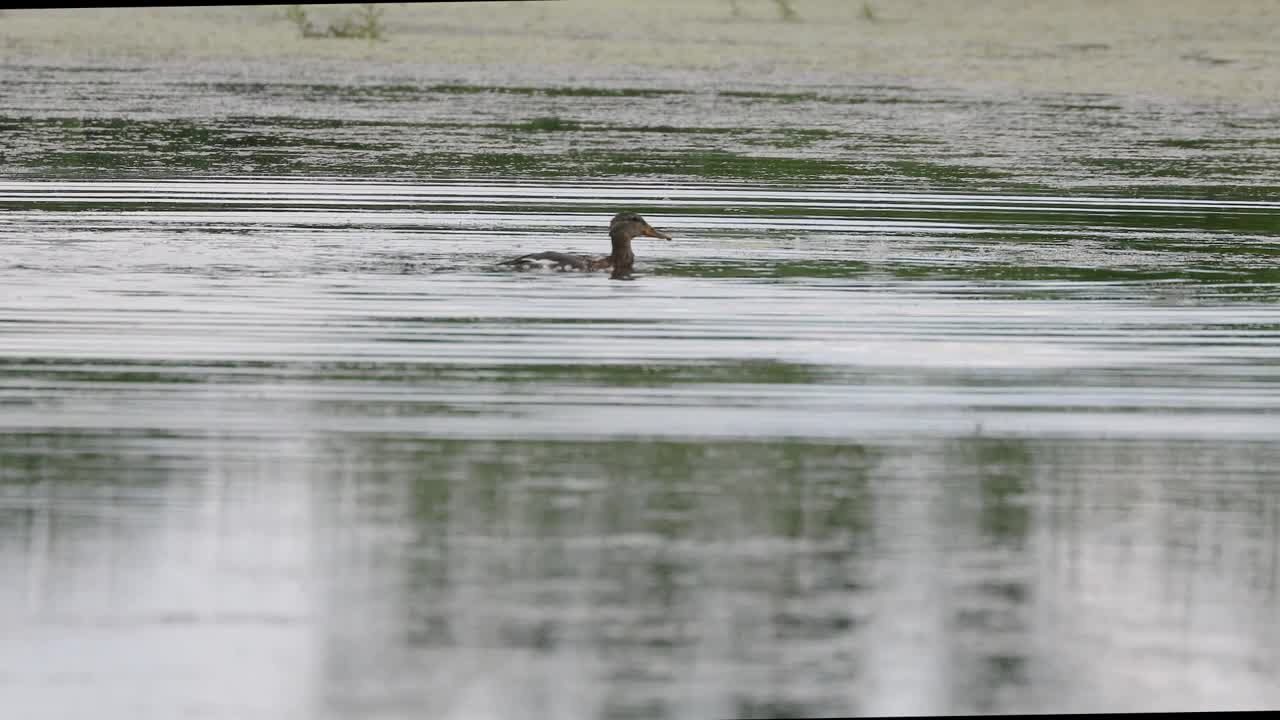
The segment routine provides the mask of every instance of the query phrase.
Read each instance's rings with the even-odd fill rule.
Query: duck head
[[[670,236],[654,228],[638,214],[631,212],[623,212],[616,215],[611,222],[610,229],[610,235],[614,240],[629,241],[635,237],[644,236],[658,238],[670,241]]]

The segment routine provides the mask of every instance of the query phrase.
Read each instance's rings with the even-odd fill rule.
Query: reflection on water
[[[404,85],[358,103],[337,88],[105,77],[100,113],[79,118],[84,80],[0,68],[8,82],[0,149],[14,168],[0,186],[0,576],[0,705],[47,718],[680,718],[933,713],[1259,709],[1279,706],[1280,360],[1275,202],[1268,194],[1273,122],[1235,125],[1257,163],[1161,134],[1189,115],[1178,108],[1135,117],[1131,133],[1089,148],[1074,123],[1102,122],[1121,110],[1018,102],[970,136],[947,121],[973,105],[904,88],[861,88],[861,96],[725,92],[671,104],[668,91]],[[533,250],[607,253],[607,219],[633,208],[676,239],[636,243],[636,277],[500,272],[494,261]],[[663,125],[615,120],[622,101],[666,113]],[[643,136],[647,164],[616,150]],[[1045,144],[1072,149],[1070,163],[1037,153]],[[1116,154],[1136,134],[1146,142],[1136,154]],[[1208,133],[1221,116],[1191,113]],[[1131,192],[1160,178],[1182,184]]]
[[[231,438],[64,435],[5,439],[3,526],[4,690],[16,704],[64,717],[91,707],[124,717],[143,697],[157,718],[175,708],[218,717],[510,717],[690,717],[1120,709],[1259,708],[1275,705],[1277,557],[1280,499],[1271,478],[1278,459],[1274,444],[1121,441],[957,439],[894,444],[446,441],[355,435],[276,444]]]

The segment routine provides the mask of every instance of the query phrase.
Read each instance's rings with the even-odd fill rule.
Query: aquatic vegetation
[[[286,10],[286,18],[298,28],[303,37],[319,37],[352,38],[375,40],[382,39],[386,31],[382,23],[382,17],[385,11],[376,4],[366,3],[360,5],[358,10],[352,15],[331,23],[326,30],[318,30],[311,21],[302,5],[292,4]]]
[[[360,5],[360,9],[352,17],[344,18],[337,24],[330,24],[329,32],[335,37],[342,37],[363,38],[373,40],[381,39],[384,33],[384,29],[381,23],[381,18],[385,11],[376,4],[366,3]]]

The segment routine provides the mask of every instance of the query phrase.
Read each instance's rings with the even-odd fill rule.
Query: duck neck
[[[623,267],[630,268],[634,263],[635,257],[632,251],[630,238],[620,235],[611,235],[612,247],[612,252],[610,258],[615,268]]]

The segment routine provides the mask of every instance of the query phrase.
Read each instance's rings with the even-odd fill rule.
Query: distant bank
[[[381,3],[382,41],[303,36],[282,5],[172,8],[107,8],[3,11],[0,15],[0,60],[8,64],[125,63],[241,61],[250,75],[255,63],[265,62],[352,68],[410,65],[544,83],[615,81],[702,85],[731,82],[786,84],[858,84],[903,81],[982,91],[1099,93],[1267,104],[1280,99],[1280,6],[1273,0],[793,0],[790,20],[774,0],[570,0],[563,2]],[[354,13],[357,5],[302,6],[318,28]]]

